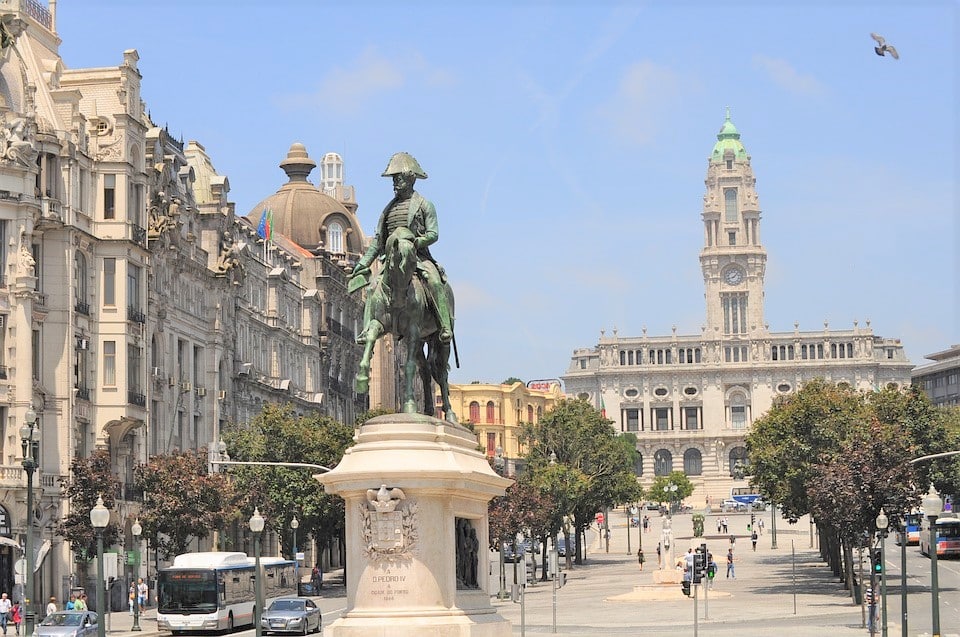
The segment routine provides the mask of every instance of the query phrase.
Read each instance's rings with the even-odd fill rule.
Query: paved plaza
[[[621,512],[612,514],[609,552],[605,551],[595,526],[589,531],[586,564],[569,569],[567,585],[556,591],[556,632],[553,632],[553,589],[550,582],[540,582],[525,589],[524,604],[493,598],[495,610],[513,623],[513,635],[557,635],[561,637],[602,637],[608,635],[751,637],[757,635],[783,634],[796,637],[866,636],[860,608],[852,604],[849,594],[811,546],[810,528],[805,517],[795,526],[778,519],[777,549],[771,549],[770,512],[763,514],[767,527],[753,552],[748,532],[749,514],[728,514],[729,532],[735,535],[736,579],[725,578],[725,559],[730,535],[716,535],[716,515],[706,517],[707,538],[692,538],[692,523],[690,514],[673,516],[674,540],[678,555],[705,541],[719,567],[713,590],[697,599],[698,623],[694,627],[694,600],[681,595],[679,585],[654,586],[653,574],[657,567],[656,550],[663,519],[655,512],[650,512],[650,531],[642,534],[642,544],[647,561],[641,573],[636,558],[638,530],[632,527],[628,554],[626,518]],[[325,574],[325,586],[316,600],[324,611],[324,626],[329,625],[344,610],[346,599],[340,570]],[[155,609],[148,609],[141,621],[143,632],[130,632],[132,618],[125,612],[112,613],[108,634],[115,637],[154,637],[158,634]],[[901,631],[895,612],[888,619],[889,636],[900,637]],[[910,637],[928,634],[930,625],[910,624]],[[957,627],[944,625],[943,637],[959,637]]]
[[[706,517],[706,538],[693,538],[691,514],[673,516],[674,541],[678,555],[705,541],[719,567],[713,590],[697,598],[698,623],[694,626],[694,600],[681,594],[679,585],[664,585],[666,594],[655,588],[653,574],[657,565],[656,551],[662,520],[656,512],[650,512],[650,531],[642,534],[642,544],[647,560],[641,573],[637,563],[637,528],[630,528],[630,555],[627,551],[626,519],[622,513],[613,513],[609,552],[605,551],[595,528],[588,532],[589,544],[586,563],[568,572],[568,584],[557,591],[556,629],[553,633],[553,591],[549,582],[526,588],[524,608],[509,600],[493,602],[499,613],[513,623],[513,635],[555,634],[565,637],[592,635],[701,635],[746,636],[788,633],[792,637],[818,637],[869,634],[862,626],[860,608],[853,605],[849,594],[811,546],[810,527],[805,517],[795,526],[778,519],[777,549],[771,549],[770,512],[763,513],[766,526],[754,553],[747,528],[750,514],[723,514],[729,519],[728,535],[716,535],[716,514]],[[726,578],[725,555],[730,544],[729,534],[735,534],[735,579]],[[900,636],[900,627],[892,616],[888,622],[889,635]],[[910,635],[922,635],[921,627],[911,627]]]

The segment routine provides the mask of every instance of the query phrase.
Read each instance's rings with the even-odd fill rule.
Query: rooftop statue
[[[432,384],[435,380],[441,388],[442,406],[447,422],[457,423],[449,401],[448,371],[451,346],[455,349],[454,332],[454,297],[443,269],[430,254],[429,247],[439,239],[437,215],[434,205],[413,189],[417,179],[426,179],[427,175],[411,155],[401,151],[392,156],[382,176],[392,178],[395,196],[384,209],[377,226],[377,231],[367,251],[355,266],[348,288],[351,293],[371,285],[366,298],[363,329],[356,340],[365,347],[356,379],[356,390],[362,394],[368,392],[370,363],[375,342],[386,333],[393,334],[398,345],[402,345],[404,377],[401,399],[403,413],[418,413],[414,394],[414,375],[419,372],[424,390],[422,414],[434,415]],[[370,285],[371,266],[377,259],[380,264],[379,274]]]

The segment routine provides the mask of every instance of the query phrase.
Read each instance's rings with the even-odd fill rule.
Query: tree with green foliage
[[[520,383],[523,384],[523,381],[519,378],[512,376],[504,380],[501,384],[504,385],[512,385],[516,383]]]
[[[280,538],[287,553],[292,551],[292,531],[289,523],[295,515],[300,523],[298,538],[314,537],[320,544],[327,544],[331,538],[342,538],[344,530],[344,501],[338,496],[325,493],[322,486],[313,476],[318,469],[269,466],[236,466],[231,469],[231,475],[241,500],[240,508],[248,515],[257,507]],[[296,462],[314,464],[332,468],[340,462],[346,449],[353,444],[354,427],[317,414],[297,418],[289,405],[268,405],[246,425],[225,428],[223,438],[233,459],[239,461],[280,462]]]
[[[529,449],[525,457],[533,482],[546,485],[551,481],[538,477],[552,462],[580,472],[569,483],[576,486],[577,493],[564,496],[556,492],[552,493],[555,501],[571,509],[556,511],[551,517],[555,525],[550,533],[554,534],[560,529],[556,522],[566,515],[573,516],[575,531],[578,537],[576,563],[582,563],[582,532],[586,529],[596,512],[621,503],[636,501],[642,497],[642,489],[636,479],[633,469],[637,452],[631,439],[618,436],[612,428],[612,423],[584,399],[562,399],[537,422],[522,424],[518,440]]]
[[[874,530],[874,521],[882,506],[895,527],[900,516],[919,503],[919,498],[931,481],[941,490],[949,493],[956,489],[957,476],[951,461],[910,464],[912,458],[944,451],[958,440],[950,435],[954,416],[948,411],[934,409],[924,395],[916,389],[858,392],[817,379],[807,383],[795,394],[778,399],[768,413],[753,424],[747,443],[751,483],[770,501],[781,504],[785,515],[792,517],[813,513],[821,536],[821,552],[837,574],[843,573],[848,586],[853,587],[853,550],[862,546]]]
[[[671,506],[671,510],[675,512],[681,502],[692,494],[694,490],[694,485],[683,471],[672,471],[668,476],[656,476],[652,485],[647,491],[647,498],[658,503],[668,502]],[[676,489],[670,489],[675,485]]]
[[[59,483],[65,490],[65,494],[70,503],[70,513],[63,518],[59,526],[58,533],[67,540],[79,560],[93,559],[97,554],[96,534],[90,520],[90,511],[96,506],[98,497],[102,497],[104,506],[112,511],[116,509],[115,495],[120,492],[120,481],[113,473],[109,450],[96,450],[87,458],[75,457],[70,466],[69,478],[60,478]],[[119,539],[120,528],[111,515],[111,523],[102,531],[104,546],[113,546]]]
[[[207,450],[190,450],[151,457],[148,462],[134,468],[134,483],[144,494],[139,518],[149,546],[158,551],[162,559],[167,560],[188,551],[192,540],[208,537],[213,530],[223,528],[231,520],[237,517],[236,496],[231,484],[225,474],[209,471]]]

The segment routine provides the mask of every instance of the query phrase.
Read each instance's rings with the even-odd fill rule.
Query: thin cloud
[[[684,91],[684,84],[678,74],[670,68],[645,60],[633,64],[624,72],[617,90],[609,100],[598,107],[598,116],[610,125],[611,132],[615,138],[624,139],[640,144],[648,144],[652,142],[657,131],[663,129],[663,118],[669,115],[671,107],[678,102]]]
[[[757,54],[753,56],[753,66],[765,72],[774,83],[791,93],[802,95],[818,95],[824,92],[824,86],[812,75],[801,73],[785,60]]]
[[[343,112],[353,111],[383,94],[390,93],[411,85],[421,85],[429,87],[448,86],[456,84],[456,76],[449,70],[431,65],[420,52],[414,51],[388,57],[384,55],[375,47],[366,47],[355,60],[347,65],[334,67],[322,78],[314,91],[308,93],[290,94],[279,98],[280,105],[293,109],[323,107],[332,111]]]

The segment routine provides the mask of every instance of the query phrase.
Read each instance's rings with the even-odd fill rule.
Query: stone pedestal
[[[465,428],[419,414],[393,414],[374,418],[361,426],[356,443],[333,471],[316,476],[327,491],[345,498],[347,562],[346,566],[347,608],[342,616],[324,629],[324,637],[510,637],[512,625],[495,612],[486,589],[489,567],[487,508],[490,499],[503,493],[512,481],[496,475],[478,449],[477,437]]]

